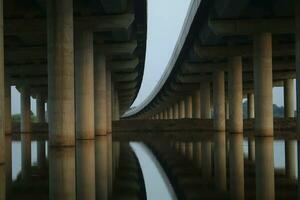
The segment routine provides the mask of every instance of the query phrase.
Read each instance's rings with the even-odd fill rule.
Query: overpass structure
[[[243,137],[243,98],[247,99],[248,110],[247,117],[254,120],[255,151],[254,147],[254,140],[249,142],[249,152],[256,153],[256,199],[275,199],[274,182],[273,139],[274,135],[272,89],[276,86],[284,86],[284,112],[285,118],[295,118],[294,107],[294,79],[296,79],[297,89],[297,94],[300,93],[299,87],[300,73],[300,3],[296,1],[279,1],[275,0],[265,1],[244,0],[240,1],[230,0],[200,1],[194,0],[191,4],[184,25],[170,61],[161,79],[149,97],[139,106],[127,112],[123,117],[132,120],[153,120],[188,119],[197,118],[203,120],[211,119],[218,145],[225,146],[225,130],[229,133],[228,138]],[[234,140],[230,147],[236,150],[230,164],[239,175],[230,176],[230,187],[235,191],[239,190],[236,199],[244,199],[243,157],[242,140]],[[215,152],[215,165],[214,173],[217,189],[226,191],[226,154],[218,148]],[[295,164],[296,143],[285,141],[287,176],[295,177],[296,168],[287,169]],[[212,147],[201,144],[202,157],[208,158]],[[189,145],[175,141],[177,148],[189,149]],[[210,166],[204,165],[203,170],[203,176],[209,171]],[[297,115],[299,115],[300,98],[297,98]],[[300,121],[298,116],[296,122],[298,134]]]

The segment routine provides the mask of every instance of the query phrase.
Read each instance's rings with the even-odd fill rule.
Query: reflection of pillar
[[[247,96],[247,106],[248,114],[247,112],[248,119],[253,119],[255,115],[254,112],[254,94],[252,93],[248,93]]]
[[[230,162],[230,195],[231,199],[236,200],[243,200],[244,198],[244,169],[243,148],[243,134],[230,134],[230,145],[231,143],[229,156]]]
[[[95,143],[96,143],[95,147],[95,151],[96,173],[96,199],[107,200],[108,198],[108,143],[107,136],[103,136],[99,137],[96,137]]]
[[[225,97],[224,78],[224,71],[218,70],[219,71],[215,71],[213,75],[213,92],[214,120],[214,130],[219,131],[225,131]]]
[[[198,120],[201,116],[201,111],[200,96],[200,90],[198,90],[194,93],[193,98],[193,118],[198,118]]]
[[[208,82],[201,82],[200,88],[201,96],[201,119],[210,119],[211,117],[211,106],[210,89],[210,83]]]
[[[21,172],[23,180],[27,181],[30,178],[31,174],[31,134],[27,134],[23,133],[25,134],[21,134],[21,158],[22,162],[21,165],[22,169]]]
[[[256,152],[256,194],[257,198],[255,199],[275,199],[274,174],[274,161],[273,157],[274,153],[273,146],[273,137],[257,137],[255,138]]]
[[[175,102],[173,111],[174,117],[172,118],[176,119],[179,119],[179,105],[180,104],[176,103]]]
[[[248,157],[249,161],[254,162],[255,160],[255,141],[253,137],[248,137]]]
[[[187,96],[185,100],[185,117],[188,118],[192,118],[193,111],[192,102],[193,104],[192,100],[192,96]]]
[[[204,181],[209,183],[210,181],[211,183],[212,173],[212,143],[209,141],[204,140],[203,142],[202,140],[201,151],[201,157],[203,161],[202,164],[201,170],[201,174],[203,178]]]
[[[73,26],[73,0],[68,0],[64,1],[58,0],[53,0],[47,3],[47,12],[48,58],[48,104],[49,138],[50,145],[59,146],[71,146],[75,145],[75,135],[74,90],[74,45],[73,33],[74,35]]]
[[[108,152],[108,161],[107,165],[108,169],[108,190],[109,194],[108,192],[109,197],[111,197],[113,189],[112,187],[113,185],[113,174],[112,157],[112,138],[110,134],[107,138],[107,142],[108,146],[107,144],[108,149],[107,154]]]
[[[93,49],[93,33],[89,31],[78,30],[76,31],[75,50],[75,89],[76,99],[75,103],[76,113],[76,139],[94,139],[94,72]]]
[[[37,144],[37,164],[39,169],[43,170],[45,169],[47,164],[46,157],[45,145],[45,141],[38,141]]]
[[[0,200],[5,200],[6,198],[6,178],[5,169],[5,165],[0,165]]]
[[[259,33],[254,36],[253,54],[254,62],[254,80],[255,102],[255,134],[258,136],[255,141],[256,149],[256,197],[257,200],[265,199],[269,199],[271,200],[275,198],[274,187],[274,172],[273,137],[273,114],[272,91],[272,33]]]
[[[164,120],[168,119],[168,110],[166,108],[163,113],[164,118],[162,119],[166,119]]]
[[[5,74],[4,67],[4,43],[3,20],[3,0],[1,0],[0,3],[1,12],[0,15],[1,26],[0,27],[0,36],[1,40],[0,49],[0,164],[3,164],[5,161],[5,82],[4,78]],[[1,188],[1,184],[0,182],[0,186]],[[5,198],[4,196],[3,200]],[[0,196],[1,198],[1,193]]]
[[[193,160],[193,143],[191,142],[187,142],[189,143],[185,143],[185,153],[186,157],[190,160]]]
[[[180,142],[180,153],[183,155],[185,155],[186,151],[186,146],[184,142]]]
[[[201,169],[201,143],[199,142],[194,142],[193,145],[193,158],[194,162],[199,169]]]
[[[97,51],[94,55],[94,93],[95,97],[94,100],[94,104],[95,112],[94,110],[95,118],[95,134],[96,136],[101,135],[106,135],[107,133],[106,111],[106,65],[105,56],[101,54]]]
[[[169,107],[168,112],[169,110],[169,119],[173,119],[174,114],[173,113],[173,107],[171,107],[173,106]]]
[[[239,55],[235,57],[229,58],[229,71],[228,76],[229,104],[229,118],[230,116],[229,125],[229,132],[234,133],[242,133],[243,131],[243,107],[242,102],[243,98],[242,73],[242,59]]]
[[[76,200],[76,187],[75,164],[75,148],[50,148],[49,151],[49,199],[62,200]]]
[[[111,75],[111,71],[108,69],[106,69],[106,104],[107,118],[106,124],[107,122],[107,133],[111,133],[112,131],[112,86]]]
[[[11,136],[6,136],[5,139],[5,152],[6,158],[5,156],[6,164],[5,162],[6,179],[6,193],[7,199],[10,199],[11,190],[12,182],[12,141]]]
[[[215,132],[214,151],[214,170],[215,186],[218,191],[226,191],[227,187],[226,167],[226,147],[225,132]]]
[[[183,100],[182,99],[179,103],[179,119],[181,119],[185,118],[185,101]]]
[[[24,133],[29,133],[31,130],[31,118],[30,101],[30,90],[28,86],[25,85],[21,87],[21,132]]]
[[[79,140],[81,141],[77,141],[76,150],[76,168],[77,192],[76,190],[77,196],[77,200],[85,200],[87,199],[94,200],[96,199],[95,194],[95,145],[94,140]]]

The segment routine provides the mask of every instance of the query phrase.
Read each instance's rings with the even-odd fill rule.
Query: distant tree
[[[12,117],[13,122],[20,122],[21,120],[21,114],[19,113],[17,114],[13,114]],[[37,116],[35,115],[34,114],[31,110],[31,120],[32,122],[36,122],[37,120]]]

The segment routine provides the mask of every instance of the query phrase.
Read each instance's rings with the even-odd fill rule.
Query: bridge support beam
[[[174,115],[173,112],[173,108],[171,105],[168,110],[169,114],[167,115],[169,115],[169,119],[173,119]]]
[[[31,112],[30,105],[31,107],[30,100],[30,90],[29,86],[25,85],[24,85],[20,88],[21,98],[21,130],[20,128],[21,133],[27,133],[31,132]]]
[[[214,130],[224,132],[225,130],[225,96],[224,77],[224,71],[218,70],[219,71],[215,71],[213,75],[213,92],[214,120]]]
[[[181,119],[185,118],[185,101],[184,100],[180,100],[179,105],[179,119]]]
[[[45,145],[45,141],[43,140],[41,140],[37,142],[37,165],[40,170],[45,170],[47,164],[46,163],[46,156]],[[36,100],[37,123],[45,123],[45,99],[44,95],[40,94],[38,94]]]
[[[94,77],[94,71],[93,48],[93,33],[89,31],[81,31],[76,32],[75,49],[75,79],[76,109],[76,139],[94,139]]]
[[[192,96],[187,96],[185,100],[185,117],[188,118],[192,118],[193,109],[192,104],[193,103],[192,100]]]
[[[106,94],[106,63],[105,56],[99,52],[97,50],[94,56],[95,56],[94,63],[94,106],[95,112],[94,110],[95,118],[95,135],[97,136],[106,135],[107,133],[107,122]]]
[[[208,82],[202,82],[200,86],[201,100],[200,98],[201,104],[201,119],[210,119],[211,117],[211,95],[210,83]]]
[[[4,39],[3,20],[3,0],[0,0],[0,9],[1,7],[0,14],[0,23],[1,21],[0,28],[0,75],[0,164],[4,164],[5,162],[5,83],[4,61]],[[0,186],[2,185],[1,183]],[[0,197],[1,199],[1,194]]]
[[[40,94],[38,94],[36,100],[36,105],[37,121],[40,123],[45,123],[45,99],[44,95]]]
[[[192,104],[193,110],[193,118],[197,118],[200,119],[201,117],[201,108],[200,97],[201,99],[200,94],[200,89],[196,91],[193,96],[193,106]]]
[[[107,115],[106,113],[107,119],[106,123],[107,133],[110,134],[111,134],[112,130],[112,86],[111,75],[111,71],[108,69],[106,69],[106,107]]]
[[[73,33],[74,35],[73,26],[73,0],[62,1],[58,0],[53,0],[48,3],[47,16],[48,20],[47,23],[48,45],[48,96],[49,130],[49,141],[51,146],[75,146],[75,129],[74,96],[74,46]]]
[[[247,114],[247,118],[250,119],[254,119],[255,114],[254,111],[254,94],[252,93],[248,93],[247,96],[247,110],[248,110]],[[254,162],[255,160],[255,142],[253,137],[248,137],[248,157],[249,161]]]
[[[174,105],[173,111],[174,117],[172,118],[176,119],[179,119],[179,105],[180,104],[176,103]]]
[[[259,33],[254,36],[254,81],[255,103],[255,120],[256,148],[256,196],[256,200],[269,199],[271,200],[275,198],[274,183],[274,166],[273,143],[273,112],[272,89],[272,33]]]
[[[6,76],[8,76],[6,73],[5,84],[5,135],[10,135],[12,132],[12,124],[11,107],[11,88],[9,82],[9,77]]]

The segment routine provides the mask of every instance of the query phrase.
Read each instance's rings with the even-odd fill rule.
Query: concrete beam
[[[95,44],[95,48],[99,51],[106,55],[126,54],[133,54],[135,50],[137,47],[137,42],[138,41],[134,40],[133,41],[121,43],[111,43]]]
[[[130,60],[122,60],[112,61],[108,62],[108,66],[111,71],[114,72],[131,72],[135,71],[139,63],[139,59],[137,58]]]
[[[138,72],[133,72],[131,73],[114,73],[113,76],[113,80],[117,82],[130,82],[136,80],[139,74]]]

